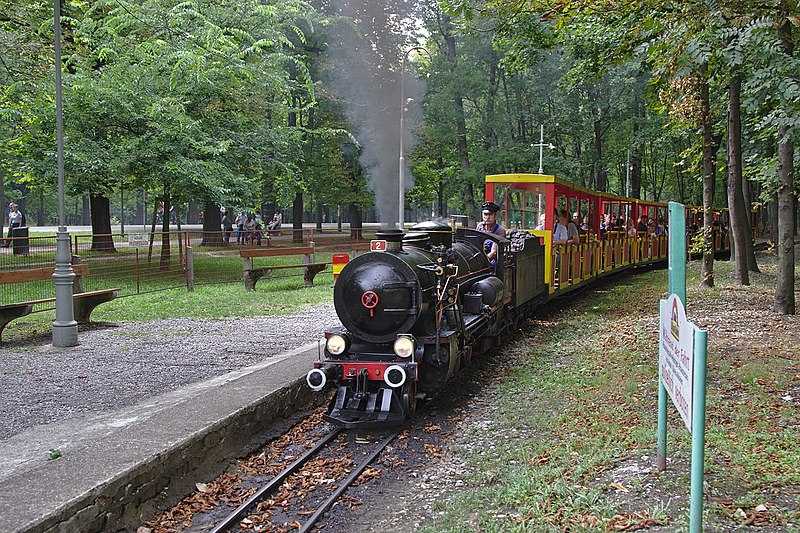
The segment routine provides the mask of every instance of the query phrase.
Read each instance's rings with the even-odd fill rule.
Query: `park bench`
[[[73,270],[76,275],[74,282],[73,307],[75,320],[79,323],[89,323],[91,314],[95,307],[101,304],[112,300],[118,296],[120,289],[116,288],[86,292],[82,291],[81,277],[88,275],[88,265],[78,263],[73,265]],[[0,339],[4,329],[11,321],[31,314],[35,305],[56,302],[54,297],[0,305]],[[51,280],[54,271],[53,267],[0,272],[0,284],[12,284],[39,281]]]
[[[243,261],[243,278],[246,291],[253,291],[258,280],[269,275],[274,271],[300,268],[304,269],[304,281],[306,286],[312,286],[314,278],[317,274],[325,270],[327,264],[314,262],[315,246],[301,247],[255,249],[240,249],[240,255]],[[254,258],[301,256],[303,256],[303,264],[277,265],[254,268]]]

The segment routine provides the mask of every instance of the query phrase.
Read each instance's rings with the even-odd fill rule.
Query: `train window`
[[[532,187],[527,184],[523,187],[516,188],[512,185],[505,185],[495,184],[495,202],[499,204],[502,209],[497,220],[508,228],[516,228],[533,229],[538,227],[540,215],[544,213],[546,203],[544,189],[539,186]]]

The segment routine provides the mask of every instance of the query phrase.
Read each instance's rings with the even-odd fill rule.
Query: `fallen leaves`
[[[360,485],[368,482],[381,476],[382,474],[382,470],[377,468],[371,467],[367,467],[358,477],[353,484],[356,485]]]
[[[427,454],[431,457],[438,459],[442,457],[442,450],[434,444],[427,443],[423,445]]]
[[[530,459],[527,461],[530,466],[540,466],[546,464],[551,461],[551,455],[547,452],[543,452],[545,453],[540,454],[535,457]]]
[[[613,516],[607,525],[607,528],[614,531],[633,531],[645,529],[659,525],[664,525],[661,521],[655,519],[645,513],[630,513],[628,514],[618,514]]]

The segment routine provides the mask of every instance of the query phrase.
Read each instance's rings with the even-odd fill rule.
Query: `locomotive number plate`
[[[370,240],[370,251],[375,252],[385,252],[387,249],[387,240]]]

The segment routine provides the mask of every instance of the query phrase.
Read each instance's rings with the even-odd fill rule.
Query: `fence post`
[[[186,246],[186,275],[187,291],[194,291],[194,278],[193,255],[193,250],[191,246]]]
[[[140,267],[139,250],[138,246],[135,251],[135,276],[136,294],[140,294]]]

